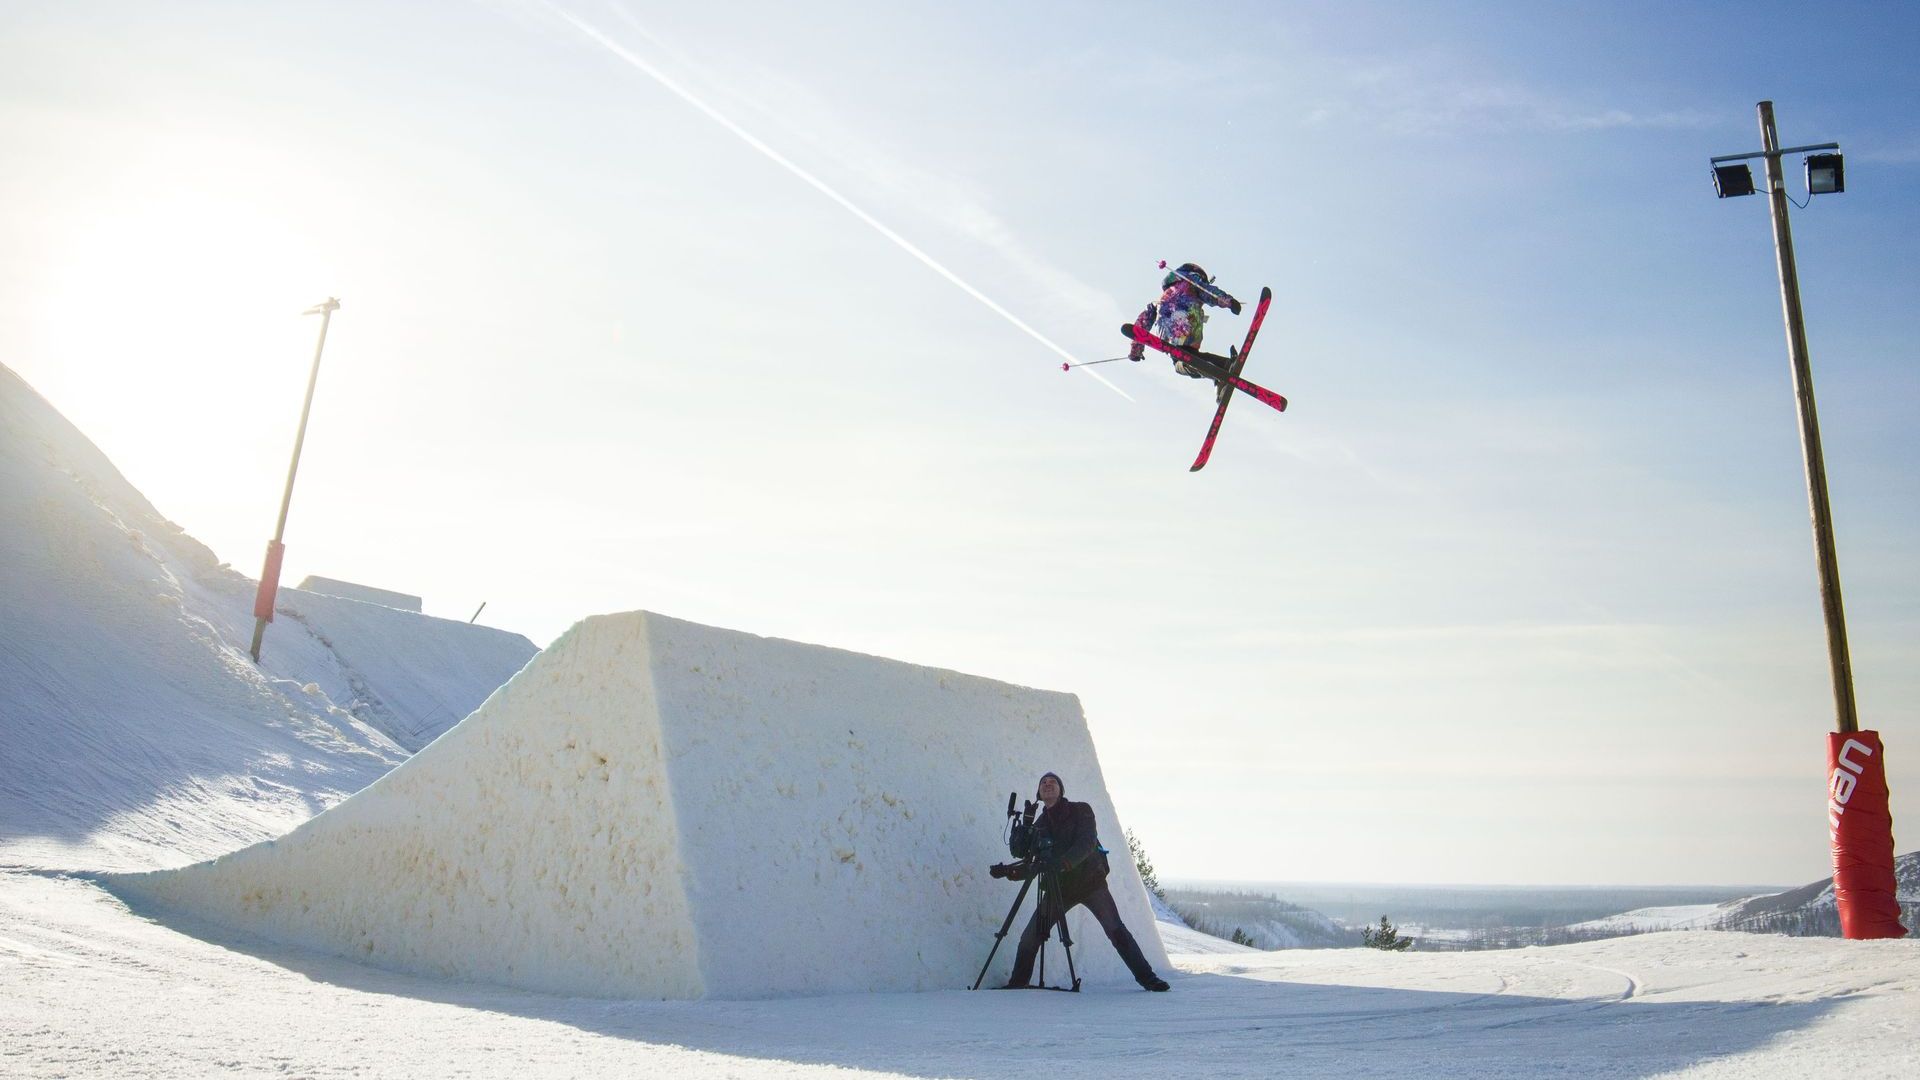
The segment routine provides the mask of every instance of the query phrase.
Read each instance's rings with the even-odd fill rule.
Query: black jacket
[[[1036,830],[1052,839],[1051,853],[1061,865],[1060,897],[1070,906],[1080,902],[1105,881],[1109,871],[1108,863],[1098,841],[1094,811],[1089,804],[1062,799],[1051,808],[1044,810],[1035,823]]]

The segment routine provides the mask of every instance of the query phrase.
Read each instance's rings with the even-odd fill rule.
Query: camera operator
[[[1097,920],[1123,961],[1143,989],[1166,992],[1170,986],[1154,972],[1133,936],[1122,923],[1106,882],[1109,866],[1097,838],[1095,816],[1090,804],[1065,800],[1063,783],[1057,773],[1047,772],[1039,780],[1037,797],[1046,807],[1034,824],[1040,853],[1030,863],[1011,870],[1006,876],[1018,877],[1057,870],[1057,890],[1043,889],[1035,912],[1021,936],[1011,976],[1004,989],[1026,988],[1030,981],[1035,959],[1048,930],[1074,906],[1084,904]]]

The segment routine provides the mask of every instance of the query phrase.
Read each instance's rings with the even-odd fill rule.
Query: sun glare
[[[106,210],[75,215],[63,236],[57,236],[47,302],[41,309],[53,356],[94,373],[115,373],[136,379],[142,370],[174,378],[209,377],[254,355],[286,327],[287,319],[326,292],[325,273],[315,273],[317,260],[296,222],[289,222],[277,209],[182,186],[154,189]]]
[[[313,339],[314,325],[299,312],[338,290],[330,248],[303,180],[270,149],[219,141],[171,138],[147,158],[132,153],[120,169],[47,208],[35,240],[44,246],[25,358],[36,384],[161,506],[187,510],[193,503],[231,501],[235,462],[253,445],[284,445]]]

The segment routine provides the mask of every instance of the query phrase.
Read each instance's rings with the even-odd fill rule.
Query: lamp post
[[[1901,937],[1906,933],[1899,921],[1883,750],[1877,732],[1859,730],[1828,492],[1781,161],[1788,154],[1839,150],[1834,143],[1780,148],[1771,101],[1757,103],[1763,148],[1760,152],[1713,157],[1715,189],[1721,199],[1755,194],[1748,166],[1728,163],[1763,158],[1789,355],[1805,469],[1836,716],[1835,732],[1828,737],[1828,812],[1835,870],[1835,892],[1843,935],[1849,938]],[[1808,197],[1844,191],[1841,154],[1821,153],[1806,158]]]
[[[1828,641],[1828,650],[1838,732],[1856,733],[1858,722],[1823,452],[1818,423],[1798,279],[1781,164],[1782,154],[1818,149],[1837,149],[1836,143],[1780,150],[1771,101],[1758,104],[1765,170],[1791,373],[1794,385],[1820,587]]]
[[[321,314],[322,321],[308,383],[274,536],[268,547],[255,604],[256,623],[249,652],[255,663],[259,663],[262,641],[267,623],[272,621],[279,577],[284,550],[283,539],[294,482],[302,450],[323,350],[332,312],[341,306],[337,298],[330,297],[322,303],[306,310],[302,315]]]

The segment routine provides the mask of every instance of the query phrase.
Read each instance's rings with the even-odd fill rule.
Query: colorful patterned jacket
[[[1227,302],[1203,292],[1184,280],[1177,280],[1167,288],[1156,303],[1149,305],[1136,320],[1135,329],[1152,332],[1168,343],[1196,350],[1201,349],[1206,319],[1205,305],[1227,307]]]

